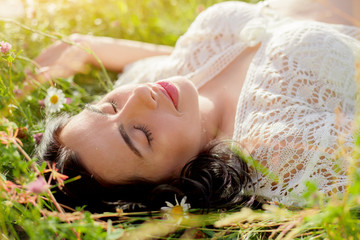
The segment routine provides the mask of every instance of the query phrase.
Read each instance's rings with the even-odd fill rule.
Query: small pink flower
[[[70,98],[65,98],[66,100],[66,104],[70,104],[72,101],[72,99]]]
[[[119,21],[116,20],[111,23],[112,27],[118,27],[120,25]]]
[[[45,99],[41,99],[43,100],[38,100],[38,103],[41,107],[45,107]]]
[[[40,142],[43,136],[43,133],[37,133],[33,135],[33,138],[36,143],[36,144],[40,144]]]
[[[12,47],[12,46],[11,44],[7,42],[1,41],[0,44],[0,49],[3,54],[7,54],[9,52]]]
[[[29,183],[26,187],[26,189],[33,193],[38,194],[40,194],[46,191],[49,187],[49,186],[46,181],[45,181],[43,177],[39,176],[37,179],[32,182]]]
[[[199,6],[198,4],[196,11],[198,14],[205,10],[205,6],[201,4]]]
[[[13,93],[17,96],[21,96],[22,94],[22,90],[17,87],[13,90]]]

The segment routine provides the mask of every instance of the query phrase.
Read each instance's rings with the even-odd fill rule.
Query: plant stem
[[[33,163],[31,159],[29,156],[18,143],[14,140],[12,142],[14,143],[20,153],[24,156],[27,161],[31,162],[31,168],[37,173],[35,174],[41,175],[41,173],[34,162]],[[65,213],[61,206],[59,204],[56,200],[52,193],[51,193],[50,189],[47,189],[47,193],[49,196],[51,201],[55,206],[57,210],[61,213]]]

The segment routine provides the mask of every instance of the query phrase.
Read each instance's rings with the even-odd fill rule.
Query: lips
[[[169,97],[176,109],[177,109],[178,105],[178,99],[179,97],[177,88],[171,83],[163,81],[158,82],[156,83],[161,86],[160,90],[168,97]]]

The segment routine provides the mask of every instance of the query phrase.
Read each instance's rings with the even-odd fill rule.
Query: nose
[[[148,110],[155,110],[157,107],[157,103],[155,99],[154,94],[150,86],[146,85],[140,85],[138,86],[132,90],[132,92],[128,98],[122,110],[123,111],[130,113],[131,112],[137,112],[137,113]]]
[[[140,103],[144,105],[144,107],[148,107],[148,108],[153,110],[157,108],[157,103],[154,97],[152,89],[147,85],[140,85],[134,89],[133,94],[134,100],[138,100]]]

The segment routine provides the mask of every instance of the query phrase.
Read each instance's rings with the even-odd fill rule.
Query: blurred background
[[[79,33],[97,35],[104,35],[112,37],[123,38],[172,45],[174,44],[179,35],[185,32],[187,28],[197,15],[207,7],[222,0],[143,0],[139,1],[135,0],[0,0],[0,18],[11,18],[31,28],[57,35],[68,35],[72,33]],[[0,38],[13,42],[15,41],[28,54],[32,57],[37,54],[43,44],[49,44],[50,39],[30,31],[25,31],[17,26],[0,21]],[[30,45],[32,49],[28,49]]]

